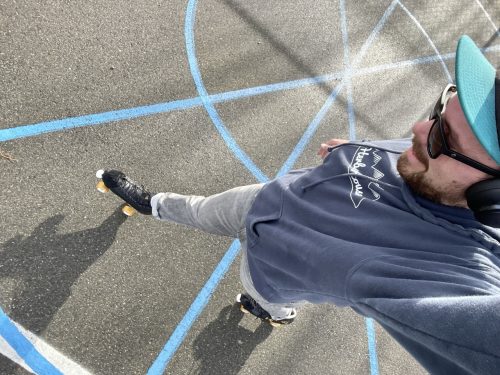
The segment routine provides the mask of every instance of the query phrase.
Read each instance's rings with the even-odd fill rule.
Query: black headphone
[[[474,184],[466,190],[466,197],[469,208],[473,211],[476,219],[483,224],[496,228],[500,228],[500,178],[495,178],[482,181]]]
[[[476,219],[483,224],[496,228],[500,228],[500,178],[494,178],[492,179],[484,180],[473,185],[466,190],[466,197],[469,208],[473,211]],[[495,112],[497,132],[499,144],[500,144],[500,79],[497,72],[497,76],[495,80]]]

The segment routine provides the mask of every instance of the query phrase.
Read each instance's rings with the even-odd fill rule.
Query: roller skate
[[[154,194],[147,191],[144,187],[139,185],[130,179],[122,172],[114,170],[98,170],[95,176],[100,179],[97,185],[97,188],[100,192],[105,193],[111,191],[125,201],[127,203],[122,207],[122,211],[126,216],[131,216],[138,212],[147,215],[152,215],[151,199]]]
[[[270,314],[259,305],[253,298],[248,295],[244,294],[238,294],[236,298],[236,302],[239,303],[240,309],[243,313],[253,315],[258,318],[274,327],[281,327],[292,323],[297,314],[295,308],[289,318],[284,319],[276,320],[272,318]]]

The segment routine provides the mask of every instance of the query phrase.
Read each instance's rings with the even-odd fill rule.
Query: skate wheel
[[[99,179],[102,179],[102,177],[105,171],[101,169],[102,170],[98,170],[96,173],[96,177]]]
[[[97,185],[97,190],[103,193],[108,193],[110,190],[104,183],[102,180],[100,180]]]
[[[241,305],[240,304],[239,308],[242,313],[246,314],[250,314],[251,313],[247,310]]]
[[[132,207],[127,204],[123,206],[122,211],[126,216],[133,216],[137,211]]]
[[[267,321],[272,327],[277,328],[283,328],[283,324],[275,322],[276,321],[271,320],[267,320]]]

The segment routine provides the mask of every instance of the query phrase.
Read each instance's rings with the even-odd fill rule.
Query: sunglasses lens
[[[443,145],[438,123],[437,119],[432,126],[429,133],[428,138],[428,152],[430,157],[433,158],[437,158],[441,153],[441,152]]]

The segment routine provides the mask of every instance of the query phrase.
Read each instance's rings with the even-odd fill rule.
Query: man
[[[172,193],[151,194],[117,171],[101,172],[104,183],[141,212],[160,219],[189,225],[217,234],[238,237],[242,245],[241,280],[247,292],[237,297],[243,311],[257,316],[275,325],[290,324],[297,314],[296,307],[305,302],[328,303],[350,307],[362,315],[374,318],[431,373],[448,374],[499,374],[500,370],[500,205],[500,81],[495,79],[495,71],[469,37],[465,36],[460,39],[457,49],[456,72],[457,86],[449,85],[441,94],[429,120],[414,124],[412,142],[405,140],[371,142],[350,142],[334,139],[322,145],[319,152],[324,161],[319,167],[294,171],[269,183],[236,188],[211,197],[185,196]]]

